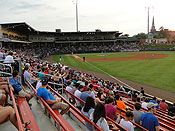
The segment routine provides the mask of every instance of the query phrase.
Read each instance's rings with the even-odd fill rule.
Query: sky
[[[175,30],[175,18],[173,13],[175,12],[175,0],[78,0],[79,31],[95,31],[95,29],[99,29],[103,31],[118,31],[124,34],[128,34],[131,36],[142,32],[147,33],[147,7],[150,7],[150,29],[151,27],[153,15],[155,20],[155,26],[157,30],[162,26],[167,29]],[[0,23],[26,22],[27,23],[37,30],[44,31],[55,31],[55,29],[61,29],[61,31],[66,32],[76,31],[76,12],[75,3],[71,0],[0,0]]]

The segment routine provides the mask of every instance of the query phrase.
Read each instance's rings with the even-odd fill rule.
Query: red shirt
[[[168,105],[164,102],[162,102],[159,104],[160,108],[160,109],[164,110],[168,109]]]
[[[85,85],[82,91],[82,92],[86,91],[88,87],[86,86]]]

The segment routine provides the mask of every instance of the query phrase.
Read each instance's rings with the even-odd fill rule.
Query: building
[[[98,29],[94,31],[80,32],[61,32],[61,29],[56,29],[56,31],[54,32],[40,31],[36,30],[26,23],[22,22],[23,23],[8,23],[0,24],[0,41],[1,47],[12,48],[22,48],[49,47],[57,47],[67,45],[65,46],[70,46],[73,44],[90,44],[88,45],[95,44],[108,44],[115,43],[117,37],[123,33],[119,33],[119,31],[102,31]]]

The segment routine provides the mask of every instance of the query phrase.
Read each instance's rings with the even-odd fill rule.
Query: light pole
[[[150,7],[146,7],[147,10],[148,8],[148,13],[147,11],[148,15],[147,18],[148,16],[147,21],[147,41],[149,45],[149,13]]]
[[[78,0],[73,0],[73,2],[76,6],[76,31],[78,32],[79,31],[78,24]]]

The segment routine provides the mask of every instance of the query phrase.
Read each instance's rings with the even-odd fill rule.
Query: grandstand
[[[13,75],[14,70],[19,70],[20,81],[27,91],[35,94],[35,97],[29,103],[25,97],[20,97],[18,93],[13,92],[13,88],[10,88],[10,97],[7,102],[13,107],[17,121],[19,131],[30,129],[34,131],[60,130],[67,131],[77,131],[88,130],[86,123],[87,123],[97,131],[101,131],[103,127],[96,124],[81,112],[80,108],[77,104],[78,100],[82,106],[87,103],[72,92],[65,89],[68,85],[68,81],[72,83],[72,89],[75,88],[77,83],[85,88],[85,83],[88,82],[88,87],[93,87],[89,90],[94,93],[95,100],[100,100],[101,103],[108,104],[106,101],[110,90],[116,93],[113,96],[119,95],[126,106],[125,110],[118,108],[117,104],[113,105],[118,112],[119,118],[125,119],[126,110],[131,110],[132,112],[134,109],[134,104],[137,98],[136,94],[140,95],[141,98],[145,97],[151,100],[152,96],[146,93],[143,97],[139,91],[134,90],[134,94],[130,94],[127,92],[132,92],[131,89],[118,83],[113,83],[107,80],[97,78],[84,72],[79,72],[71,69],[67,66],[60,63],[53,64],[40,59],[47,55],[54,54],[81,53],[88,52],[117,51],[130,49],[134,50],[138,49],[137,44],[133,43],[128,43],[121,44],[117,43],[117,39],[120,34],[118,31],[103,31],[97,30],[94,32],[61,32],[61,30],[57,30],[54,32],[37,31],[27,24],[23,22],[24,23],[9,23],[0,25],[0,34],[3,50],[14,51],[13,57],[15,58],[13,63],[4,63],[4,59],[1,59],[0,68],[0,82],[9,82]],[[70,107],[69,111],[63,115],[57,109],[52,109],[48,102],[38,95],[36,83],[39,83],[43,76],[50,80],[47,86],[48,90],[59,98]],[[164,111],[157,108],[157,112],[153,114],[159,119],[159,129],[162,131],[175,131],[175,120],[173,116],[170,116],[168,110]],[[112,119],[107,115],[105,119],[111,130],[115,130],[128,131],[120,123]],[[1,125],[0,126],[1,131],[8,131],[15,130],[14,126],[9,122]],[[133,121],[130,122],[134,125],[134,130],[147,131],[147,129],[138,124]],[[28,67],[30,76],[28,80],[24,74],[24,69],[28,70],[24,67]],[[99,98],[100,89],[104,90]],[[28,123],[24,130],[23,124],[30,122]],[[166,103],[171,107],[173,103]],[[147,112],[147,110],[141,108],[142,111]],[[39,59],[36,55],[42,55]],[[103,95],[105,99],[101,99],[101,95]]]

